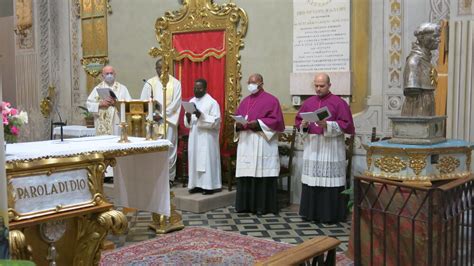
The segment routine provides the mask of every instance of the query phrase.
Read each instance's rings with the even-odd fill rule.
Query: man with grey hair
[[[126,86],[116,81],[116,73],[113,67],[109,65],[103,67],[101,76],[103,81],[96,86],[91,92],[86,103],[88,111],[95,114],[97,118],[95,122],[96,130],[96,135],[116,135],[120,134],[118,125],[120,121],[117,111],[115,107],[115,102],[118,100],[131,100],[131,97]],[[99,97],[98,88],[108,88],[114,93],[117,98],[110,96],[103,98]]]
[[[435,111],[434,91],[437,84],[437,72],[435,68],[431,63],[431,50],[437,49],[439,44],[440,30],[440,25],[433,23],[423,23],[413,32],[417,39],[412,45],[412,49],[406,60],[404,72],[404,90],[405,100],[402,109],[402,116],[435,116]]]

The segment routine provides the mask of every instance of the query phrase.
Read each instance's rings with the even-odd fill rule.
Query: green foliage
[[[83,111],[82,113],[84,117],[85,118],[89,118],[93,117],[93,114],[90,112],[89,112],[87,108],[83,106],[78,106],[78,108],[79,108]]]
[[[349,210],[349,212],[352,208],[354,203],[353,195],[354,191],[353,193],[353,187],[351,187],[341,192],[341,194],[348,195],[349,198],[347,206]]]

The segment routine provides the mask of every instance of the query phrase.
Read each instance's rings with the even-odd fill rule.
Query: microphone
[[[151,91],[151,98],[155,98],[153,96],[153,86],[150,84],[152,83],[150,83],[145,79],[142,80],[142,81],[147,84],[150,85]]]

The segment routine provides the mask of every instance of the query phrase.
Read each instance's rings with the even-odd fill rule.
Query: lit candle
[[[148,103],[148,118],[146,118],[150,121],[154,120],[153,119],[153,105],[152,98],[151,98]]]
[[[120,112],[121,122],[125,122],[126,121],[125,118],[125,102],[123,101],[122,100],[121,105]]]

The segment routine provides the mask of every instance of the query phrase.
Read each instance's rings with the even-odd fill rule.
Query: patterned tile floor
[[[294,205],[280,211],[279,215],[270,214],[264,215],[257,215],[246,213],[236,213],[233,206],[222,208],[199,214],[188,212],[182,212],[183,222],[185,226],[198,226],[214,228],[220,230],[237,232],[241,234],[293,244],[297,244],[302,242],[315,236],[325,235],[337,238],[342,242],[337,251],[343,251],[347,250],[350,230],[350,222],[333,224],[317,224],[304,221],[298,214],[298,206]],[[113,241],[117,248],[156,237],[156,234],[147,227],[152,220],[150,212],[139,211],[138,213],[131,213],[127,214],[129,222],[129,230],[125,235],[119,236],[109,236],[109,240]]]

